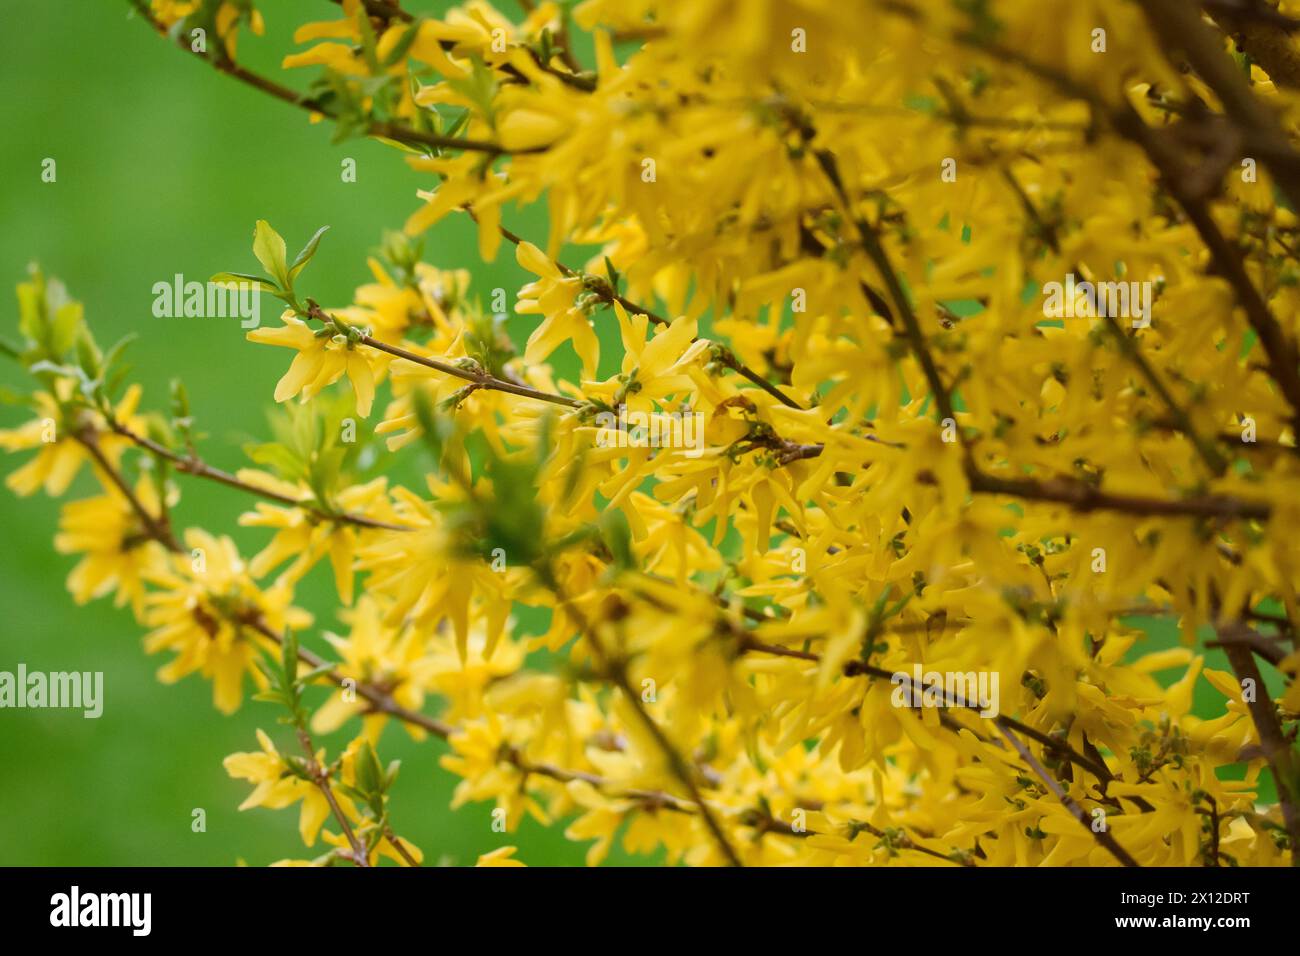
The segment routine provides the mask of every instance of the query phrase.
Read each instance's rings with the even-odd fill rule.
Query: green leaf
[[[357,788],[341,782],[333,784],[335,790],[346,795],[353,800],[359,803],[366,803],[369,799],[368,795],[362,792]]]
[[[45,340],[44,329],[44,275],[37,270],[33,272],[32,281],[18,284],[17,293],[19,304],[19,330],[29,342],[36,343]]]
[[[109,399],[115,401],[132,368],[130,364],[123,363],[116,366],[109,371],[105,379],[104,392]]]
[[[210,283],[226,285],[231,284],[246,284],[254,286],[256,291],[262,291],[277,295],[284,294],[284,290],[260,277],[246,273],[234,272],[219,272],[210,277]]]
[[[175,378],[170,381],[171,414],[171,426],[175,428],[187,442],[192,440],[191,430],[193,423],[187,391],[182,380]]]
[[[74,366],[62,364],[47,360],[41,360],[30,366],[28,371],[34,374],[49,373],[75,379],[80,379],[84,377],[80,369]]]
[[[354,761],[354,766],[358,789],[368,795],[382,791],[382,770],[371,744],[367,741],[360,746]]]
[[[888,620],[898,615],[906,606],[914,596],[914,592],[909,591],[897,602],[892,606],[885,610],[882,616],[882,620]]]
[[[569,468],[566,478],[561,500],[566,506],[573,501],[581,480],[585,472],[585,460],[588,450],[580,446],[577,452],[577,461]]]
[[[432,451],[436,460],[441,460],[450,428],[444,425],[445,419],[437,414],[426,392],[419,390],[412,394],[412,403],[426,442]]]
[[[308,482],[318,501],[325,505],[329,500],[333,489],[336,484],[348,451],[345,447],[335,447],[317,451],[310,461]]]
[[[103,361],[105,368],[112,368],[119,359],[129,345],[138,338],[138,333],[129,333],[117,341],[109,350],[105,355]]]
[[[288,273],[290,287],[302,270],[310,261],[315,254],[320,240],[330,226],[326,225],[319,228],[298,254],[290,267]]]
[[[406,31],[385,57],[381,65],[386,69],[396,64],[405,58],[414,41],[417,37],[424,18],[417,18],[408,25]]]
[[[334,664],[327,662],[317,667],[313,668],[300,676],[300,682],[305,685],[310,683],[322,676],[329,674],[334,668]]]
[[[277,281],[283,290],[291,287],[286,261],[287,252],[284,240],[265,220],[258,220],[255,227],[253,252],[266,271]]]
[[[747,754],[753,766],[759,774],[765,774],[768,766],[762,756],[756,732],[750,731],[744,734],[744,743]]]
[[[371,74],[380,73],[380,68],[376,48],[376,38],[368,12],[364,10],[363,6],[359,5],[357,11],[356,19],[362,43],[363,54]]]
[[[870,613],[873,620],[881,620],[888,602],[893,592],[893,585],[890,584],[882,591],[874,603]]]
[[[84,322],[84,306],[79,302],[68,302],[58,308],[51,326],[49,346],[52,359],[61,357],[73,347]]]
[[[291,630],[286,630],[282,642],[282,668],[285,686],[291,686],[296,682],[298,662],[298,645],[296,634]]]
[[[92,378],[100,378],[104,368],[104,358],[88,328],[82,324],[79,329],[75,344],[79,364],[88,376]]]
[[[295,776],[305,780],[313,780],[312,775],[308,772],[307,763],[305,759],[296,755],[287,755],[285,761],[288,771]]]
[[[498,86],[495,74],[478,55],[474,54],[471,58],[471,75],[467,78],[448,78],[444,81],[454,90],[471,102],[485,121],[495,130],[495,102]]]
[[[471,117],[471,111],[466,109],[457,116],[451,124],[443,131],[443,135],[450,137],[456,137],[466,125]]]
[[[293,481],[306,477],[306,468],[301,460],[288,449],[276,442],[259,444],[246,444],[243,449],[245,453],[254,463],[273,469],[278,476],[286,480]]]
[[[632,540],[631,531],[628,521],[621,509],[614,508],[604,512],[600,519],[602,537],[609,549],[614,561],[614,565],[621,570],[628,570],[634,568],[636,564],[631,544]]]

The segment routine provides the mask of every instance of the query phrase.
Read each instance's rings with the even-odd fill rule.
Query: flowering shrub
[[[288,730],[225,762],[252,790],[243,806],[296,807],[311,863],[420,863],[388,796],[397,768],[380,760],[387,734],[445,737],[457,804],[487,800],[506,831],[528,816],[562,826],[597,865],[614,843],[701,865],[1279,865],[1293,862],[1300,833],[1300,765],[1296,752],[1300,544],[1298,292],[1300,61],[1290,40],[1297,3],[1076,0],[603,0],[522,2],[521,20],[474,0],[436,19],[387,0],[345,0],[299,28],[283,67],[313,77],[302,94],[239,64],[237,38],[263,26],[250,0],[134,0],[138,16],[196,58],[351,135],[377,136],[429,180],[401,233],[390,233],[350,304],[320,305],[309,268],[324,230],[296,254],[266,221],[254,228],[255,271],[216,273],[214,284],[251,286],[283,305],[283,315],[246,333],[250,342],[284,349],[286,373],[265,391],[285,408],[276,436],[233,475],[203,460],[182,386],[166,411],[150,411],[59,284],[36,271],[19,289],[21,343],[7,348],[35,377],[32,420],[0,435],[4,449],[31,455],[7,480],[16,493],[61,495],[87,464],[103,492],[65,506],[55,547],[80,558],[67,582],[76,602],[110,596],[137,616],[164,682],[201,674],[225,714],[253,695],[281,707]],[[512,302],[422,258],[421,234],[459,216],[473,217],[483,260],[510,253],[534,277]],[[263,550],[244,556],[219,532],[176,526],[182,484],[210,479],[252,496],[240,523],[265,531]],[[407,488],[374,468],[376,442],[424,464],[428,481]],[[339,606],[307,613],[294,594],[307,574],[332,574]],[[549,215],[548,235],[521,237],[505,224],[514,208],[540,201]],[[1154,650],[1145,623],[1177,620],[1182,645]],[[549,629],[530,637],[515,622],[521,606],[549,610]],[[503,333],[508,310],[537,319],[525,344]],[[485,842],[484,865],[520,865],[500,839]],[[354,738],[330,755],[313,738],[346,726]]]

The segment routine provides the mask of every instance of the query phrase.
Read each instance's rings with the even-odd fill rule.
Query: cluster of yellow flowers
[[[435,19],[388,0],[343,0],[327,21],[302,25],[284,67],[324,69],[310,94],[282,96],[347,131],[392,141],[431,187],[348,307],[324,308],[298,290],[320,234],[289,264],[283,238],[259,222],[253,247],[266,275],[245,278],[286,302],[282,324],[247,337],[296,352],[273,397],[306,403],[254,468],[230,476],[202,462],[187,439],[183,394],[170,419],[142,414],[134,387],[116,404],[111,360],[94,345],[75,305],[39,274],[20,288],[27,364],[42,381],[33,422],[0,435],[0,447],[39,452],[8,479],[16,492],[61,494],[88,460],[105,493],[66,507],[56,547],[84,555],[67,582],[78,602],[112,593],[150,629],[146,649],[174,654],[161,678],[211,677],[219,710],[239,707],[247,681],[290,710],[304,753],[236,753],[226,767],[256,786],[246,805],[300,806],[306,845],[328,824],[326,861],[418,863],[420,852],[393,832],[377,749],[388,722],[448,739],[456,802],[493,801],[512,831],[524,817],[563,821],[599,864],[613,843],[700,865],[1274,865],[1295,862],[1300,829],[1298,540],[1284,530],[1300,520],[1299,236],[1300,57],[1279,55],[1300,6],[1103,0],[597,0],[524,3],[521,23],[477,0]],[[467,277],[420,262],[418,236],[446,216],[473,216],[484,260],[508,248],[536,279],[518,291],[515,311],[539,320],[520,351],[471,297]],[[130,449],[142,460],[263,497],[240,521],[274,533],[255,557],[199,529],[172,534],[175,485],[155,466],[134,483],[122,471]],[[422,488],[346,468],[330,386],[343,379],[392,452],[422,441],[439,463]],[[135,2],[140,13],[187,48],[203,24],[262,26],[250,2]],[[293,604],[296,585],[328,557],[347,631],[307,651],[313,618]],[[502,224],[510,207],[545,200],[550,232],[534,244]],[[353,720],[359,735],[333,762],[310,741]],[[1153,651],[1143,620],[1177,620],[1183,645]],[[550,629],[535,638],[517,633],[519,606],[550,609]],[[231,44],[199,54],[243,79]],[[569,245],[591,247],[581,266],[561,263]],[[480,862],[518,866],[507,847]]]

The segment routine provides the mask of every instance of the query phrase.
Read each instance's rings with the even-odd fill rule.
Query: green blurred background
[[[254,271],[250,237],[255,219],[266,218],[285,236],[291,254],[322,223],[332,227],[304,278],[312,295],[327,305],[346,305],[355,287],[369,280],[364,257],[416,207],[415,189],[430,187],[389,148],[366,140],[332,144],[329,125],[310,126],[305,114],[229,79],[160,39],[119,0],[40,5],[0,0],[0,275],[11,290],[34,260],[86,304],[88,320],[103,347],[130,332],[140,335],[128,354],[148,407],[166,409],[168,380],[183,378],[205,439],[201,451],[210,462],[231,471],[246,464],[240,445],[268,437],[266,416],[275,382],[287,366],[287,352],[247,344],[236,320],[154,319],[152,285],[178,274],[201,281],[221,270]],[[63,587],[74,561],[51,548],[59,505],[42,496],[21,500],[0,488],[0,669],[104,671],[106,704],[100,720],[55,710],[0,710],[0,865],[227,865],[308,856],[296,836],[297,811],[235,810],[250,786],[228,778],[220,762],[229,752],[255,749],[258,726],[285,741],[276,706],[249,701],[231,718],[212,708],[210,685],[196,676],[166,687],[153,677],[168,655],[146,658],[134,620],[103,601],[77,608]],[[416,746],[393,725],[381,741],[380,756],[404,761],[393,804],[397,828],[425,851],[427,863],[472,864],[479,854],[511,842],[529,864],[581,864],[586,848],[528,820],[516,834],[493,834],[487,804],[448,810],[454,778],[436,765],[446,746],[436,741]],[[277,68],[296,23],[339,16],[326,0],[279,0],[265,6],[266,37],[241,36],[240,61],[301,89],[315,70],[286,75]],[[453,216],[428,233],[424,259],[441,267],[470,267],[483,300],[496,285],[514,291],[527,278],[506,249],[490,267],[478,262],[473,226]],[[237,492],[187,478],[176,520],[232,534],[246,555],[264,544],[268,533],[234,526],[249,500]],[[311,575],[300,596],[322,627],[333,627],[327,565]],[[544,237],[544,214],[534,210],[508,220],[527,236]],[[1172,622],[1149,622],[1148,650],[1177,642]],[[1197,687],[1197,712],[1221,713],[1222,698],[1202,680]],[[28,383],[15,365],[0,362],[0,385],[15,389]],[[23,408],[0,406],[0,428],[29,418]],[[12,339],[17,304],[7,291],[3,335]],[[513,316],[508,328],[521,343],[535,319]],[[357,182],[341,182],[341,160],[356,159]],[[57,182],[41,182],[42,161],[57,160]],[[190,830],[194,808],[206,810],[207,832]],[[609,863],[648,862],[614,851]],[[425,0],[418,8],[436,12],[450,4]],[[539,631],[545,622],[524,617],[524,630]],[[95,489],[84,473],[72,493]],[[262,322],[273,321],[272,300],[265,299]],[[333,748],[347,740],[344,732],[323,741]],[[0,462],[5,474],[28,456]],[[1227,668],[1217,650],[1206,665]],[[557,355],[560,371],[577,363]]]
[[[137,332],[128,356],[149,408],[166,409],[169,379],[183,378],[205,439],[201,451],[212,464],[232,470],[248,464],[239,447],[251,439],[269,440],[266,416],[275,382],[287,366],[288,352],[246,343],[236,320],[152,317],[152,285],[178,273],[200,282],[219,270],[255,271],[250,242],[255,219],[268,218],[295,251],[320,224],[332,226],[304,280],[323,305],[347,305],[356,286],[371,280],[364,260],[419,204],[414,191],[431,186],[389,147],[360,139],[331,145],[332,128],[219,73],[161,39],[120,0],[40,4],[0,0],[0,224],[0,277],[4,279],[3,336],[15,340],[16,302],[11,291],[35,261],[86,304],[87,318],[102,347]],[[222,865],[309,856],[296,836],[297,811],[236,810],[250,786],[228,778],[220,762],[230,752],[255,749],[258,726],[285,742],[275,705],[249,701],[231,718],[212,708],[209,683],[196,676],[166,687],[153,674],[171,655],[146,657],[132,617],[102,601],[78,608],[63,587],[75,559],[52,550],[59,504],[41,496],[21,500],[0,488],[0,669],[103,671],[107,705],[97,721],[66,710],[0,710],[0,865]],[[487,804],[448,810],[454,777],[437,766],[441,742],[413,745],[396,725],[387,728],[380,756],[404,761],[393,804],[398,829],[423,849],[428,863],[473,864],[479,854],[512,842],[528,864],[581,863],[586,848],[527,820],[516,834],[493,834]],[[279,0],[264,5],[266,36],[240,35],[240,61],[301,90],[318,70],[279,71],[297,23],[339,18],[340,8],[323,0]],[[493,266],[479,264],[472,224],[453,217],[429,232],[424,259],[443,267],[470,267],[485,303],[495,285],[516,290],[527,278],[505,247]],[[231,533],[247,555],[267,541],[267,531],[236,529],[235,519],[251,502],[238,492],[186,478],[176,521]],[[318,626],[339,627],[330,610],[327,563],[314,570],[300,600],[316,614]],[[16,365],[0,366],[0,384],[12,389],[29,384]],[[519,229],[545,237],[541,213],[513,217]],[[0,428],[29,419],[25,409],[0,405]],[[191,832],[191,810],[206,809],[207,832]],[[511,317],[510,332],[526,338],[532,317]],[[356,159],[356,183],[341,182],[342,159]],[[57,182],[41,182],[42,161],[57,161]],[[275,302],[263,300],[263,323],[275,324]],[[69,497],[95,487],[84,473]],[[422,2],[418,8],[435,13],[451,4]],[[6,474],[29,456],[0,462]]]

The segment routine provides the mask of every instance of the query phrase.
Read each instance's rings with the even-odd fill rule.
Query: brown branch
[[[957,43],[979,49],[1001,61],[1013,63],[1050,84],[1066,96],[1087,102],[1096,114],[1105,116],[1117,133],[1141,147],[1160,174],[1163,183],[1196,228],[1213,259],[1217,271],[1229,282],[1269,360],[1270,374],[1292,409],[1293,426],[1300,432],[1300,356],[1248,275],[1238,250],[1222,235],[1201,194],[1188,186],[1183,149],[1163,132],[1151,129],[1128,103],[1113,108],[1095,91],[1083,85],[1064,72],[975,32],[959,32],[951,38]],[[1278,128],[1274,117],[1258,102],[1226,56],[1217,47],[1217,41],[1192,7],[1175,0],[1146,0],[1148,15],[1159,33],[1168,13],[1176,20],[1170,45],[1195,47],[1198,70],[1228,108],[1245,111],[1235,117],[1250,145],[1266,162],[1293,205],[1300,209],[1300,159]],[[918,19],[919,11],[907,4],[895,4],[897,11]],[[1152,5],[1160,7],[1160,16],[1154,15]]]
[[[1216,22],[1233,40],[1238,49],[1245,53],[1279,86],[1300,89],[1300,54],[1290,34],[1296,27],[1296,21],[1285,17],[1274,8],[1260,3],[1249,4],[1206,0],[1205,4]],[[1287,22],[1279,23],[1272,20],[1269,14]]]
[[[386,22],[396,20],[403,22],[412,22],[414,18],[410,13],[400,8],[395,0],[361,0],[368,15]],[[342,5],[344,0],[330,0],[337,5]]]
[[[418,727],[442,739],[447,739],[456,732],[456,728],[428,715],[408,709],[397,703],[389,693],[365,681],[354,680],[356,693],[371,705],[372,712],[393,716],[405,723]],[[249,627],[276,644],[282,643],[282,635],[270,627],[259,615],[241,619],[235,622]],[[307,648],[300,647],[297,655],[313,669],[318,669],[326,666],[326,661]],[[341,687],[345,679],[334,667],[319,676]]]
[[[621,663],[611,661],[583,614],[557,590],[557,595],[568,606],[612,682],[619,688],[663,751],[693,800],[690,805],[665,792],[613,787],[596,774],[530,761],[515,746],[504,748],[500,756],[525,775],[540,775],[565,783],[579,779],[614,796],[635,800],[645,809],[665,808],[686,812],[698,812],[733,867],[741,864],[715,817],[713,807],[702,797],[688,764],[645,709],[629,683]],[[459,729],[437,719],[399,705],[389,693],[363,680],[354,682],[356,692],[370,704],[370,712],[387,714],[445,740],[455,735]],[[324,770],[316,763],[310,739],[301,727],[298,736],[308,755],[308,771],[330,805],[331,811],[344,830],[352,847],[352,859],[360,866],[369,866],[368,859],[335,798]],[[1103,779],[1113,779],[1103,764],[1099,770],[1064,743],[1000,714],[999,718]],[[320,672],[317,676],[342,687],[346,678],[308,648],[298,647],[298,658]],[[753,641],[744,631],[742,648],[817,661],[818,656]],[[237,625],[250,627],[275,644],[282,644],[282,635],[269,627],[259,613],[234,620]],[[894,675],[860,662],[848,662],[845,674]],[[951,862],[961,862],[919,845],[906,836],[901,848],[910,849]],[[757,827],[758,831],[795,835],[793,829],[773,825]],[[124,481],[104,459],[100,465],[125,492]],[[152,521],[145,523],[150,535],[160,540],[165,531]],[[409,865],[416,865],[391,833],[390,840]],[[865,824],[854,824],[882,838],[888,835]]]
[[[1009,495],[1028,501],[1059,503],[1081,513],[1103,510],[1142,516],[1224,518],[1268,520],[1272,513],[1272,506],[1264,502],[1248,500],[1225,494],[1204,494],[1175,499],[1107,492],[1078,479],[1053,477],[1043,479],[998,477],[971,467],[968,471],[968,478],[972,492]]]
[[[719,357],[721,364],[738,373],[744,378],[774,397],[784,406],[798,410],[804,410],[802,405],[790,397],[766,379],[759,375],[746,365],[729,349],[725,349]]]
[[[149,513],[125,479],[111,464],[98,444],[97,435],[93,428],[87,428],[76,435],[76,440],[85,447],[100,469],[121,493],[142,523],[145,534],[161,543],[171,552],[178,552],[182,550],[171,529],[164,515],[155,516]]]
[[[617,303],[630,313],[645,316],[653,325],[664,326],[670,324],[670,320],[620,294],[602,277],[582,273],[569,267],[557,260],[551,260],[562,274],[571,277],[582,276],[589,284],[590,289],[606,304]],[[720,358],[723,364],[762,389],[788,407],[803,411],[803,406],[738,359],[728,348]],[[528,241],[502,225],[498,227],[501,235],[516,246]],[[466,204],[460,207],[477,223],[477,217],[471,205]],[[691,341],[698,341],[698,336]]]
[[[128,439],[138,447],[172,463],[179,472],[213,481],[265,499],[300,508],[325,521],[349,524],[365,528],[399,531],[412,530],[404,525],[394,524],[352,513],[327,511],[306,500],[248,483],[229,473],[210,465],[192,453],[182,454],[132,430],[126,424],[107,418],[107,427],[114,433]]]
[[[1269,372],[1291,408],[1293,426],[1300,428],[1300,364],[1295,345],[1287,336],[1248,274],[1240,252],[1222,233],[1203,198],[1188,189],[1180,174],[1179,148],[1156,135],[1129,106],[1119,114],[1120,130],[1142,145],[1161,174],[1161,178],[1196,229],[1210,253],[1217,271],[1231,286],[1268,359]]]
[[[1300,20],[1282,13],[1275,4],[1275,0],[1201,0],[1201,4],[1215,19],[1230,18],[1236,22],[1266,24],[1280,32],[1287,33],[1300,30]]]
[[[854,210],[847,188],[842,179],[835,155],[826,149],[819,149],[814,152],[819,166],[828,180],[846,215],[855,225],[864,248],[877,271],[881,274],[897,313],[901,319],[905,335],[914,356],[920,366],[929,386],[941,419],[956,419],[950,393],[943,381],[911,303],[893,268],[878,231]],[[805,127],[804,136],[810,139],[815,136],[815,131]]]
[[[1099,832],[1093,829],[1086,813],[1064,790],[1056,779],[1050,775],[1021,741],[1004,726],[998,725],[1001,731],[1011,745],[1030,766],[1034,772],[1080,824],[1090,833],[1097,842],[1111,853],[1125,867],[1139,867],[1138,863],[1115,839],[1108,828]]]
[[[1081,754],[1064,741],[1050,736],[1007,715],[1000,714],[992,720],[997,724],[1024,734],[1068,761],[1091,773],[1103,782],[1114,779],[1114,775],[1104,763]],[[819,663],[822,657],[815,652],[803,651],[762,642],[745,634],[741,636],[740,650],[803,660],[812,663]],[[907,674],[873,666],[860,660],[849,660],[843,666],[842,672],[847,676],[866,676],[893,681],[900,681],[911,687],[911,677]],[[978,712],[979,708],[959,701],[948,700],[944,691],[945,700],[950,706]]]
[[[1070,477],[1003,477],[987,473],[970,462],[965,467],[970,492],[980,494],[1001,494],[1033,502],[1062,504],[1077,512],[1108,511],[1142,516],[1269,520],[1274,509],[1270,503],[1226,494],[1199,494],[1175,499],[1104,491],[1082,480]],[[790,444],[777,459],[782,465],[818,457],[825,452],[824,444]],[[935,484],[936,478],[923,471],[917,477],[918,484]]]
[[[1255,692],[1252,698],[1246,701],[1262,749],[1272,771],[1286,831],[1291,839],[1292,866],[1300,866],[1300,763],[1292,744],[1286,737],[1254,656],[1253,649],[1245,639],[1251,630],[1239,621],[1216,624],[1216,628],[1224,642],[1224,650],[1239,681],[1252,680]]]
[[[582,781],[612,796],[633,800],[648,808],[664,808],[685,812],[695,812],[696,805],[661,791],[614,787],[602,777],[593,773],[560,767],[550,763],[530,761],[516,746],[502,748],[501,759],[514,766],[526,777],[530,775],[543,776],[561,783]],[[370,712],[385,714],[411,726],[418,727],[443,740],[448,740],[460,732],[459,728],[427,715],[404,707],[397,703],[389,693],[365,681],[354,680],[356,693],[370,704]],[[277,645],[283,637],[258,616],[238,622],[249,626]],[[325,668],[326,662],[308,648],[300,647],[298,653],[300,659],[314,669]],[[333,668],[322,672],[319,676],[341,687],[346,678]],[[629,699],[640,701],[628,691]]]
[[[210,65],[220,72],[286,103],[333,120],[339,119],[320,101],[277,83],[238,64],[216,51],[210,55],[194,50],[181,34],[175,38],[178,47]],[[452,149],[486,153],[490,156],[509,155],[538,152],[538,149],[509,150],[497,143],[472,139],[445,136],[421,130],[392,121],[371,121],[364,127],[367,135],[435,149]],[[155,17],[146,0],[130,0],[136,11],[164,38],[170,36],[167,28]]]
[[[367,851],[360,842],[334,794],[328,770],[320,765],[316,758],[311,738],[305,729],[298,727],[297,732],[298,739],[306,755],[306,771],[325,798],[332,814],[340,826],[347,839],[352,851],[351,858],[358,867],[370,867]]]
[[[629,682],[624,664],[609,653],[586,615],[567,597],[549,568],[543,568],[542,575],[543,581],[577,623],[604,677],[622,693],[624,698],[666,759],[671,770],[689,794],[719,850],[731,867],[742,867],[742,862],[703,796],[695,779],[695,775],[690,765],[647,709]]]
[[[1255,96],[1246,77],[1223,49],[1222,38],[1204,20],[1197,6],[1184,0],[1142,0],[1142,6],[1153,32],[1174,64],[1178,65],[1178,54],[1185,56],[1188,63],[1213,91],[1223,105],[1226,116],[1242,131],[1249,149],[1259,147],[1259,153],[1293,208],[1300,208],[1300,162],[1274,112]]]
[[[1177,401],[1138,347],[1133,337],[1124,331],[1109,310],[1103,310],[1103,320],[1124,355],[1138,370],[1165,405],[1175,430],[1185,435],[1193,444],[1206,466],[1217,476],[1226,470],[1227,462],[1213,444],[1203,438],[1195,428],[1189,414]],[[1059,236],[1054,226],[1045,221],[1010,169],[1003,169],[1004,178],[1015,193],[1030,219],[1053,252],[1060,254]],[[1082,275],[1085,271],[1077,263],[1073,270]]]
[[[1220,858],[1221,854],[1220,847],[1220,817],[1216,799],[1207,793],[1205,797],[1210,806],[1208,813],[1210,829],[1210,845],[1209,860],[1206,865],[1217,868],[1221,866]]]
[[[1093,833],[1097,841],[1127,866],[1138,866],[1136,862],[1108,832],[1095,833],[1083,809],[1066,794],[1013,732],[1018,730],[1069,761],[1094,774],[1103,784],[1115,778],[1108,767],[1080,754],[1067,744],[1012,718],[1000,714],[993,718],[994,723],[1031,768],[1083,826]],[[876,667],[860,660],[851,660],[844,665],[843,673],[848,676],[870,676],[885,679],[911,689],[916,687],[908,674]],[[822,659],[818,655],[758,642],[744,635],[741,644],[741,648],[818,662]],[[948,706],[978,712],[980,707],[950,698],[942,688],[940,694]],[[1148,810],[1151,806],[1142,800]]]
[[[405,847],[405,841],[401,838],[392,830],[391,826],[385,825],[383,831],[385,837],[391,845],[407,864],[411,868],[420,868],[420,863],[412,857]]]
[[[1205,647],[1217,647],[1226,649],[1233,646],[1244,647],[1276,667],[1280,665],[1287,655],[1276,639],[1268,637],[1247,627],[1242,627],[1232,631],[1220,630],[1217,639],[1205,643]]]
[[[360,343],[379,351],[469,382],[480,388],[498,391],[572,408],[581,408],[584,403],[576,399],[548,392],[518,383],[499,379],[476,365],[472,368],[465,368],[436,359],[419,355],[403,348],[382,342],[365,333],[360,333],[357,338]],[[345,324],[319,307],[313,300],[308,299],[307,317],[338,328],[346,328]]]

